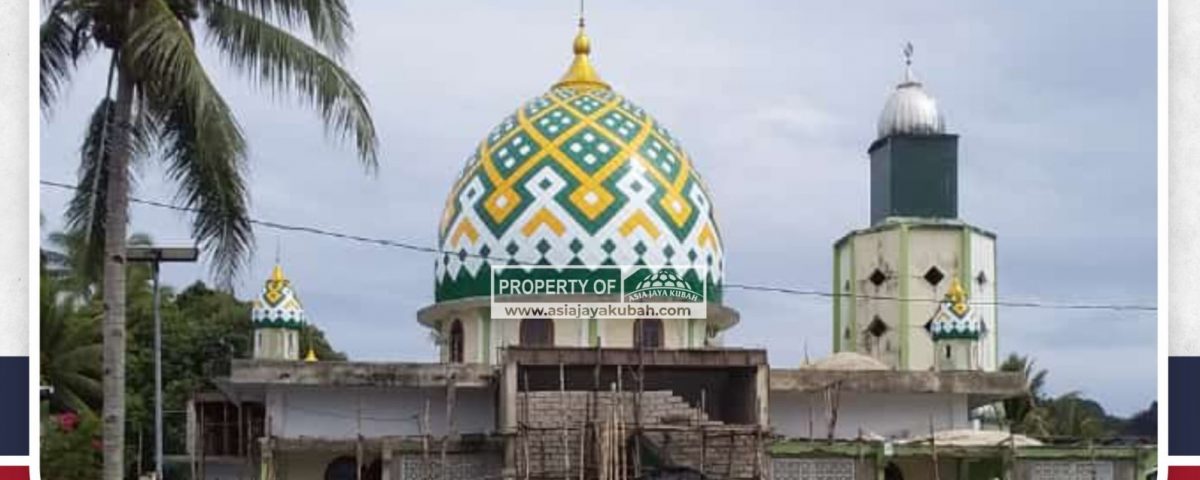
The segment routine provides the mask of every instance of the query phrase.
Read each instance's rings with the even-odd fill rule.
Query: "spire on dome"
[[[915,78],[912,68],[912,57],[914,52],[914,48],[911,42],[906,42],[903,52],[905,59],[905,71],[904,82],[900,85],[915,84],[919,85],[919,83]]]
[[[582,0],[580,4],[579,29],[573,43],[574,58],[568,70],[553,87],[568,87],[591,88],[610,89],[609,85],[601,79],[590,63],[590,40],[585,31],[584,5]]]

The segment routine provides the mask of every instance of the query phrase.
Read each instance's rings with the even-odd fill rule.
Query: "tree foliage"
[[[96,414],[101,408],[99,305],[95,277],[89,277],[82,233],[76,232],[50,234],[50,248],[44,249],[41,283],[41,384],[54,388],[46,412],[53,418],[77,414],[80,433],[64,430],[56,423],[47,425],[42,457],[55,475],[45,478],[96,478],[96,474],[82,475],[98,468],[99,457],[92,444],[98,432]],[[183,453],[186,440],[184,411],[188,400],[197,392],[213,390],[212,379],[228,375],[232,359],[252,356],[250,303],[198,281],[179,292],[169,286],[162,286],[160,311],[163,327],[164,444],[166,453]],[[152,277],[147,266],[132,264],[128,268],[127,302],[128,306],[127,399],[126,465],[152,465],[154,374]],[[307,324],[300,338],[305,351],[310,343],[321,360],[345,360],[345,355],[331,348],[320,328]],[[129,243],[149,243],[149,237],[134,234]]]
[[[1150,408],[1127,419],[1110,415],[1099,402],[1085,397],[1079,392],[1069,392],[1056,396],[1051,396],[1044,391],[1048,374],[1047,370],[1037,368],[1034,359],[1012,353],[1001,364],[1000,371],[1023,373],[1027,383],[1022,396],[1005,400],[1003,405],[1006,422],[1014,432],[1047,439],[1057,438],[1086,440],[1091,441],[1119,436],[1136,437],[1153,439],[1156,435],[1157,411],[1156,402],[1151,404]]]

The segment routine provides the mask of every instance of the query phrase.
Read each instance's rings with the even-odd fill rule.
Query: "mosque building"
[[[416,312],[417,322],[438,339],[439,357],[426,363],[329,361],[317,358],[300,332],[307,319],[295,286],[277,264],[253,306],[254,358],[233,360],[230,375],[214,379],[215,391],[197,395],[188,407],[188,454],[172,458],[192,471],[192,478],[287,480],[534,478],[623,479],[631,478],[810,479],[1139,479],[1156,456],[1153,447],[1050,444],[1006,430],[1001,401],[1023,394],[1024,374],[998,371],[995,235],[958,218],[958,136],[950,133],[938,105],[912,72],[911,59],[879,118],[877,139],[869,146],[870,226],[847,234],[834,243],[832,355],[794,368],[769,367],[767,350],[724,346],[723,333],[737,326],[741,316],[724,298],[725,249],[712,197],[690,154],[662,123],[610,86],[591,63],[592,46],[581,19],[569,69],[546,93],[522,104],[474,146],[446,200],[438,231],[440,252],[434,264],[434,303]],[[529,265],[553,272],[597,266],[653,265],[704,292],[704,315],[693,318],[497,318],[492,309],[495,271]]]

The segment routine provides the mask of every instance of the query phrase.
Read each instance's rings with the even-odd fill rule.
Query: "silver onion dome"
[[[945,133],[945,122],[935,99],[924,90],[922,85],[914,76],[911,65],[912,45],[908,44],[905,49],[906,65],[904,80],[897,86],[888,99],[880,115],[877,126],[878,139],[897,134],[914,134],[921,135]]]

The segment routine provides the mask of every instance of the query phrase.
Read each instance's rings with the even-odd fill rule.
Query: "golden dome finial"
[[[579,23],[579,30],[573,42],[574,58],[568,70],[554,86],[555,88],[562,87],[593,88],[610,89],[609,85],[601,79],[592,66],[589,57],[591,51],[589,38],[585,32],[585,24],[583,12],[583,3],[581,0]]]
[[[280,265],[277,262],[274,267],[271,275],[270,280],[274,282],[282,282],[286,280],[286,279],[283,273]]]
[[[965,314],[968,308],[966,297],[966,294],[957,277],[953,277],[952,281],[946,296],[947,301],[951,302],[951,308],[957,315],[961,316]]]
[[[312,346],[310,345],[308,349],[307,353],[304,359],[305,362],[314,362],[319,361]]]

